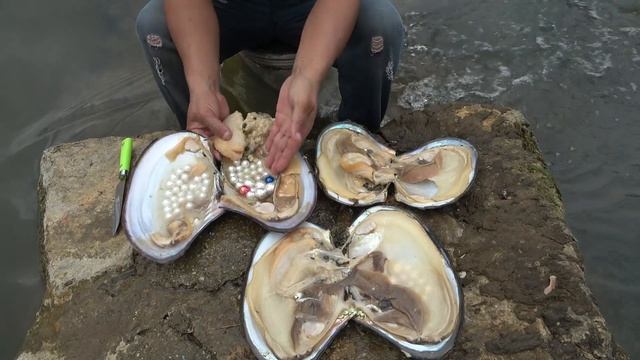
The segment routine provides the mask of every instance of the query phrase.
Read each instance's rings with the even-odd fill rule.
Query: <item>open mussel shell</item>
[[[130,242],[140,253],[152,260],[161,263],[170,262],[182,256],[197,236],[206,226],[228,210],[247,216],[269,230],[284,231],[292,229],[300,224],[311,214],[316,202],[317,193],[315,179],[308,163],[300,154],[294,159],[299,166],[297,210],[289,217],[270,221],[262,217],[257,213],[248,211],[249,206],[223,200],[223,188],[225,183],[222,173],[216,166],[206,138],[194,133],[183,131],[160,138],[147,147],[133,170],[123,209],[123,226]]]
[[[190,132],[179,132],[161,138],[149,145],[140,158],[133,170],[123,210],[123,225],[127,236],[133,246],[142,254],[152,260],[161,263],[170,262],[180,257],[188,248],[199,233],[212,221],[221,215],[224,211],[218,204],[216,196],[219,192],[220,177],[215,167],[205,138]],[[209,185],[197,209],[183,212],[172,219],[165,219],[163,201],[168,200],[173,196],[172,189],[167,184],[178,169],[182,169],[187,166],[193,167],[200,164],[209,179]],[[160,246],[153,240],[154,236],[168,236],[167,229],[169,223],[183,216],[189,217],[191,230],[181,241],[165,246]],[[176,149],[177,144],[184,144],[187,139],[191,145],[202,145],[197,152],[184,151],[172,160],[166,155]]]
[[[351,318],[369,328],[398,347],[405,355],[416,358],[433,359],[442,357],[452,348],[462,325],[463,315],[463,293],[447,255],[422,223],[412,215],[397,208],[386,206],[376,206],[363,212],[349,229],[349,237],[344,249],[335,248],[329,238],[329,232],[306,222],[288,234],[268,233],[256,248],[248,274],[243,303],[243,316],[245,332],[252,349],[259,359],[317,359]]]
[[[467,192],[473,183],[477,170],[477,151],[468,141],[455,138],[445,138],[433,140],[411,152],[396,156],[395,151],[377,142],[374,137],[359,125],[348,122],[332,124],[321,133],[316,150],[316,162],[317,172],[321,187],[329,197],[341,203],[354,206],[365,206],[386,201],[389,184],[394,184],[396,200],[417,208],[425,209],[441,207],[456,201]]]

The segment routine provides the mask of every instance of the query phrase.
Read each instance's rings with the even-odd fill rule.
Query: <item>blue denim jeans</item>
[[[342,99],[338,114],[339,120],[350,120],[361,124],[373,131],[377,130],[386,111],[392,81],[397,68],[404,35],[404,30],[400,16],[389,0],[361,0],[358,18],[353,32],[346,46],[333,65],[338,71],[339,87]],[[243,50],[263,49],[274,43],[280,43],[294,48],[298,46],[306,19],[316,0],[213,0],[219,23],[220,33],[220,62]],[[137,32],[157,83],[166,101],[177,117],[182,127],[186,127],[186,117],[189,101],[189,93],[181,60],[166,24],[164,10],[164,0],[152,0],[140,11],[136,22]]]

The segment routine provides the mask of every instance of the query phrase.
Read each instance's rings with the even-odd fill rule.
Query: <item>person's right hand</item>
[[[187,130],[197,133],[206,137],[219,137],[225,140],[229,140],[232,134],[229,128],[223,124],[224,119],[229,115],[229,108],[224,96],[217,90],[206,90],[199,92],[192,92],[190,95],[190,103],[188,107],[187,118]]]

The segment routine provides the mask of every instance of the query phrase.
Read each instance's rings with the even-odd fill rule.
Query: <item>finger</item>
[[[267,153],[267,155],[270,151],[273,142],[276,136],[279,132],[279,128],[275,121],[270,130],[270,132],[266,141],[265,145],[265,149]]]
[[[288,135],[285,131],[280,131],[272,146],[269,156],[267,160],[267,167],[275,174],[279,173],[275,170],[274,166],[276,162],[282,153],[288,141]]]
[[[215,149],[214,148],[212,152],[213,154],[215,159],[219,161],[222,161],[222,157],[220,153]]]
[[[225,97],[220,93],[219,93],[215,96],[217,96],[220,111],[219,112],[219,118],[222,120],[229,116],[230,111],[229,108],[228,104]]]
[[[279,173],[283,171],[288,167],[291,160],[297,152],[300,147],[302,143],[301,138],[297,137],[290,137],[280,156],[277,159],[273,166],[274,172]]]
[[[232,135],[230,130],[223,122],[219,120],[220,119],[212,114],[207,118],[207,124],[213,136],[215,136],[227,140],[231,139]]]

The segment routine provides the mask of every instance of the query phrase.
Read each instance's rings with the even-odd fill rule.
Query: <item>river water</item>
[[[522,110],[531,123],[564,198],[568,219],[585,258],[587,279],[615,336],[634,357],[640,356],[640,346],[634,339],[640,331],[640,267],[635,263],[639,252],[640,166],[640,58],[640,2],[636,0],[607,1],[597,0],[536,1],[484,0],[401,0],[398,7],[406,14],[407,46],[393,103],[395,107],[418,109],[430,104],[458,101],[493,102]],[[41,151],[52,144],[105,135],[130,135],[176,127],[153,83],[134,34],[134,18],[144,1],[64,0],[53,2],[0,0],[0,42],[4,48],[0,55],[0,103],[3,121],[0,136],[0,223],[4,233],[0,246],[0,359],[15,356],[41,302],[43,287],[40,274],[36,185]],[[231,73],[238,97],[250,97],[260,89],[245,73]]]

